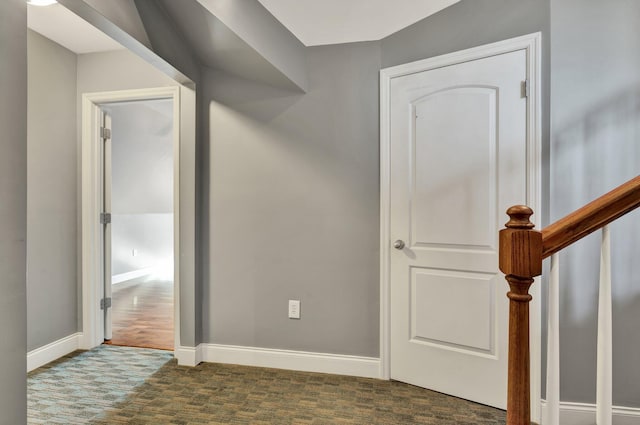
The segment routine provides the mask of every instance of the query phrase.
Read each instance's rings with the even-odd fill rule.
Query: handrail
[[[543,250],[542,257],[546,258],[617,219],[640,206],[640,177],[639,175],[590,203],[548,226],[542,230]]]
[[[509,343],[507,405],[507,425],[530,425],[530,384],[529,313],[529,303],[532,299],[528,289],[534,282],[534,278],[542,273],[542,260],[555,253],[640,206],[640,175],[631,180],[545,228],[541,231],[535,230],[529,219],[533,212],[529,207],[520,205],[511,207],[507,210],[510,220],[500,232],[499,249],[499,268],[504,274],[511,290],[507,295],[509,299]]]

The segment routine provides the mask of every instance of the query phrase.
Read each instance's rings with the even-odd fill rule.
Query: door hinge
[[[109,213],[101,213],[100,216],[100,223],[103,224],[107,224],[111,223],[111,214]]]
[[[111,131],[109,128],[101,127],[100,128],[100,134],[102,139],[107,140],[111,139]]]
[[[528,78],[527,80],[522,81],[521,86],[521,96],[524,98],[528,98],[530,95],[530,86]]]
[[[101,299],[100,304],[101,311],[111,307],[112,305],[112,298],[110,297],[106,298]]]

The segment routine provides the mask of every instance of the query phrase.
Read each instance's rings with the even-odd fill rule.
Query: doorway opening
[[[173,350],[173,275],[174,271],[173,230],[173,99],[153,99],[101,104],[104,127],[110,130],[101,134],[103,141],[103,209],[110,219],[104,221],[105,241],[103,265],[105,274],[105,300],[112,300],[105,303],[105,343],[117,345]]]
[[[83,94],[82,223],[83,247],[82,255],[83,273],[83,348],[91,348],[106,342],[118,345],[174,350],[179,348],[180,228],[179,224],[180,184],[181,94],[190,98],[183,87],[173,87]]]

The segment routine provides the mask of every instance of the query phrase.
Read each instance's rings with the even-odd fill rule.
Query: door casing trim
[[[102,296],[100,289],[103,282],[102,271],[102,226],[99,221],[102,193],[100,171],[101,154],[99,147],[99,139],[100,105],[105,103],[165,99],[173,99],[173,189],[174,287],[174,346],[176,350],[180,345],[180,141],[180,89],[177,85],[165,87],[92,93],[83,93],[82,98],[81,171],[81,191],[82,195],[81,210],[81,262],[82,270],[81,277],[82,299],[82,334],[79,344],[80,349],[90,349],[101,344],[104,339],[104,319],[99,307]]]
[[[392,79],[412,74],[520,50],[525,50],[527,58],[527,78],[529,82],[529,93],[527,109],[527,204],[536,212],[541,212],[541,180],[542,176],[541,125],[541,36],[539,32],[510,39],[380,70],[380,361],[380,376],[384,379],[391,379],[390,362],[390,246],[391,242],[390,225],[390,88]],[[531,289],[533,300],[530,305],[531,341],[531,406],[532,420],[539,423],[541,411],[541,321],[540,278],[536,278],[536,284]]]

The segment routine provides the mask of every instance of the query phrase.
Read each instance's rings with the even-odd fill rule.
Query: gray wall
[[[173,102],[169,100],[157,100],[153,101],[119,103],[105,106],[112,118],[112,227],[112,274],[114,275],[156,266],[162,263],[173,265]],[[137,250],[137,255],[133,256],[133,249]]]
[[[21,0],[5,0],[0,3],[0,91],[3,95],[0,99],[0,128],[2,132],[0,139],[0,277],[0,358],[0,425],[12,425],[26,423],[26,228],[27,170],[27,64],[26,3]]]
[[[552,54],[551,69],[552,170],[551,217],[554,221],[640,173],[640,36],[640,2],[633,0],[552,0],[551,5]],[[591,236],[568,249],[561,257],[561,394],[564,401],[595,402],[597,307],[597,285],[599,265],[599,234]],[[640,212],[634,212],[612,226],[614,357],[614,404],[640,407],[640,330],[640,265],[636,259],[640,250]]]
[[[78,56],[78,94],[80,99],[81,94],[87,92],[122,90],[167,86],[178,86],[176,82],[151,66],[147,62],[126,50],[108,52],[83,54]]]
[[[308,48],[309,91],[306,95],[290,92],[212,72],[206,75],[204,96],[207,101],[209,136],[209,277],[204,286],[204,342],[370,356],[377,356],[379,350],[378,205],[378,74],[380,63],[378,43]],[[287,299],[301,299],[301,320],[287,319]]]
[[[28,175],[27,208],[27,263],[28,351],[77,332],[77,245],[76,186],[77,180],[76,159],[76,54],[34,32],[28,30],[28,112],[27,171]]]

